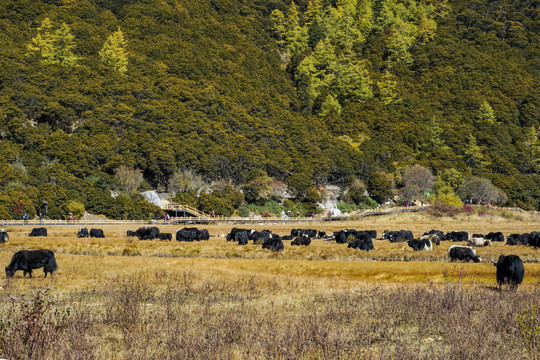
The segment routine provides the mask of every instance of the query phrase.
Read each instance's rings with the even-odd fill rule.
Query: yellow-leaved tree
[[[122,31],[119,29],[108,37],[99,53],[101,59],[104,64],[123,74],[127,71],[128,59],[128,53],[126,49],[127,43],[125,39]]]

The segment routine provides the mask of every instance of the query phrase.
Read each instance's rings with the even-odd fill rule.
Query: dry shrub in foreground
[[[69,321],[70,313],[69,308],[63,308],[56,305],[54,299],[48,295],[49,288],[36,291],[31,297],[11,297],[9,304],[3,304],[0,320],[0,352],[4,358],[15,359],[43,359],[48,357],[60,340],[64,328]]]
[[[149,359],[258,359],[262,358],[283,359],[354,359],[358,358],[385,359],[411,358],[420,359],[537,359],[538,329],[540,325],[538,306],[540,289],[510,292],[464,284],[461,274],[450,276],[444,286],[417,285],[409,286],[366,285],[355,290],[321,289],[312,283],[278,282],[251,277],[221,283],[189,272],[179,276],[157,273],[152,277],[139,276],[118,277],[92,289],[65,294],[52,300],[47,293],[39,291],[31,298],[22,302],[12,301],[4,294],[0,299],[2,338],[0,356],[12,359]],[[30,358],[27,339],[36,339],[42,335],[43,341],[33,342]],[[64,311],[68,305],[72,312]]]

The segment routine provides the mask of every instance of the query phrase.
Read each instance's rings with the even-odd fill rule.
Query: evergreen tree
[[[371,198],[372,198],[380,204],[382,204],[393,197],[392,182],[388,176],[388,175],[382,172],[375,172],[367,179],[366,184],[367,191],[368,191]]]
[[[119,28],[117,31],[112,34],[108,37],[99,53],[101,59],[104,64],[123,74],[127,71],[128,57],[126,49],[127,42],[125,40],[122,32]]]
[[[436,117],[432,117],[429,122],[426,128],[427,136],[427,140],[422,146],[423,150],[429,153],[436,149],[442,149],[447,150],[450,148],[446,144],[444,140],[442,134],[443,136],[444,131],[437,121]]]
[[[422,3],[419,7],[419,11],[418,32],[417,37],[422,45],[434,39],[437,26],[437,24],[434,19],[430,17],[433,10],[432,7],[428,6]]]
[[[328,17],[323,15],[324,14],[319,14],[312,22],[308,28],[308,43],[309,47],[314,48],[319,42],[327,37],[330,32],[329,27],[330,29],[330,23],[329,25]]]
[[[298,8],[293,0],[289,7],[287,17],[285,23],[285,38],[286,40],[285,45],[286,49],[290,50],[292,54],[302,53],[308,46],[308,33],[307,28],[300,27],[299,15]]]
[[[457,170],[454,168],[449,168],[439,172],[438,177],[439,178],[443,181],[445,185],[450,186],[453,190],[457,190],[460,186],[462,186],[464,181],[462,173]]]
[[[373,0],[373,28],[378,31],[383,31],[391,26],[395,23],[395,15],[392,10],[395,6],[394,0]]]
[[[270,21],[271,19],[272,26],[277,35],[277,43],[278,43],[280,47],[282,47],[284,43],[285,30],[285,18],[283,12],[278,9],[276,9],[272,11]]]
[[[525,130],[525,139],[524,144],[527,149],[527,154],[534,170],[537,172],[540,167],[540,129],[536,129],[533,125]]]
[[[373,28],[373,4],[372,0],[358,0],[357,3],[356,18],[357,26],[361,33],[365,38],[370,34]]]
[[[70,27],[66,23],[62,23],[61,27],[57,30],[55,32],[53,40],[53,48],[52,53],[50,59],[51,63],[58,64],[62,66],[74,66],[78,58],[73,54],[73,50],[75,47],[74,36],[71,31]]]
[[[481,105],[479,111],[479,113],[477,117],[479,123],[481,124],[485,123],[490,124],[494,124],[496,121],[494,111],[488,101],[484,100]]]
[[[374,96],[371,87],[372,82],[369,77],[369,75],[362,61],[358,61],[354,56],[342,59],[337,68],[337,74],[335,90],[334,91],[343,105],[352,102],[365,102]]]
[[[42,62],[47,63],[51,59],[53,51],[53,36],[51,32],[52,24],[49,18],[45,18],[39,28],[36,36],[32,38],[30,44],[27,45],[27,49],[31,52],[38,53],[42,58]]]
[[[313,53],[306,57],[298,66],[298,77],[300,89],[300,96],[303,103],[303,107],[306,112],[312,112],[315,100],[321,93],[330,88],[334,81],[336,75],[337,59],[333,45],[329,41],[323,40],[316,47]]]
[[[409,65],[413,63],[413,58],[410,52],[410,49],[415,39],[415,27],[413,24],[403,20],[401,18],[397,18],[394,25],[392,27],[390,40],[388,46],[389,53],[388,62],[388,66],[392,67],[395,62],[402,61]]]
[[[26,48],[31,52],[38,53],[42,58],[42,62],[45,64],[58,64],[62,66],[74,66],[78,58],[72,53],[75,46],[74,37],[69,26],[65,22],[53,34],[51,33],[52,23],[48,18],[45,18],[38,29],[38,33],[35,37],[31,39],[31,43]]]
[[[337,9],[332,11],[335,15],[334,31],[331,37],[335,45],[343,49],[347,52],[351,50],[353,46],[365,43],[365,37],[357,26],[355,19],[356,11],[355,0],[348,0],[346,1],[341,1]]]
[[[398,94],[396,89],[397,87],[397,82],[392,74],[387,70],[383,74],[381,81],[377,82],[377,87],[379,91],[378,95],[382,103],[386,105],[399,102],[401,99],[398,98]]]
[[[486,162],[483,154],[481,148],[477,145],[477,141],[475,137],[470,133],[467,140],[467,146],[465,150],[464,156],[464,160],[467,165],[472,168],[476,166],[485,164]]]
[[[341,113],[342,107],[337,99],[336,99],[330,94],[328,94],[326,98],[321,107],[321,110],[319,114],[320,117],[325,118],[329,116],[333,116],[340,115]]]
[[[322,5],[321,0],[309,0],[307,8],[304,14],[304,20],[306,25],[310,25],[315,19],[318,15],[322,8]]]

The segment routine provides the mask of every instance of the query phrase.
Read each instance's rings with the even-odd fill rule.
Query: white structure
[[[163,207],[163,205],[162,201],[158,195],[156,191],[151,190],[151,191],[142,192],[141,194],[145,197],[146,200],[161,208]]]
[[[320,203],[317,204],[327,212],[333,209],[340,211],[336,208],[338,202],[338,198],[340,193],[340,189],[338,186],[329,185],[325,186],[326,198]]]
[[[338,216],[342,215],[341,209],[340,211],[338,208],[331,208],[333,209],[329,209],[329,214],[330,212],[331,216]]]

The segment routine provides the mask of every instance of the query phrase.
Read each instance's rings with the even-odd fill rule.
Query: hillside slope
[[[144,178],[142,188],[168,190],[169,182],[179,168],[188,168],[210,180],[228,181],[241,186],[253,170],[260,169],[272,179],[288,182],[295,173],[315,184],[342,183],[350,176],[365,180],[380,170],[397,179],[404,168],[419,163],[436,173],[453,168],[462,174],[487,178],[508,194],[508,202],[538,210],[540,193],[538,129],[540,125],[538,8],[535,2],[426,2],[374,1],[322,1],[315,21],[307,22],[315,1],[299,1],[296,5],[281,0],[192,2],[183,0],[109,1],[1,0],[0,5],[0,187],[13,203],[13,191],[22,188],[37,209],[45,196],[53,197],[61,204],[74,199],[95,212],[105,212],[119,167],[140,170]],[[45,53],[28,47],[37,36],[61,38],[68,44],[71,38],[60,33],[65,22],[72,35],[72,64],[60,63]],[[99,56],[107,37],[119,30],[124,34],[129,62],[123,73],[104,65]],[[288,17],[297,5],[298,17],[297,31],[304,44],[294,49],[282,40],[271,15],[277,10]],[[9,216],[13,209],[8,207],[0,216]],[[50,19],[50,28],[44,27],[44,19]],[[355,34],[343,29],[359,29]]]

